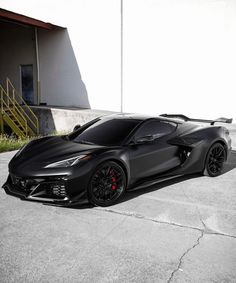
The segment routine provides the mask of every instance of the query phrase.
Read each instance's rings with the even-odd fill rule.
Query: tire
[[[209,150],[206,158],[205,167],[205,172],[207,176],[214,177],[219,176],[222,172],[223,166],[226,159],[226,153],[225,149],[223,145],[219,143],[214,143]]]
[[[97,167],[90,180],[88,188],[88,198],[90,203],[96,206],[103,206],[103,207],[112,205],[116,203],[121,197],[124,193],[126,188],[126,176],[124,171],[122,167],[115,162],[111,161],[106,161],[108,162],[103,163]]]

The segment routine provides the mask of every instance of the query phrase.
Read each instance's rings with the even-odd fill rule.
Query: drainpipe
[[[120,13],[121,19],[120,17],[121,23],[121,33],[120,31],[121,39],[120,37],[121,43],[121,75],[120,73],[121,77],[121,99],[120,104],[121,102],[120,108],[120,112],[123,113],[123,0],[121,0],[120,5]]]
[[[36,61],[37,77],[37,104],[40,105],[41,98],[40,95],[40,80],[39,63],[39,56],[38,39],[38,31],[36,26],[35,29],[35,45],[36,57]]]

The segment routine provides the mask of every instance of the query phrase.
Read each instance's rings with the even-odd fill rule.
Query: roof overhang
[[[45,22],[23,15],[10,11],[3,9],[0,8],[0,21],[9,21],[15,23],[22,24],[39,28],[50,30],[62,29],[64,27],[62,27]]]

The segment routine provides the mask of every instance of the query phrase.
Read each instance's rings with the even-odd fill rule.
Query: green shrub
[[[15,150],[17,150],[30,141],[33,138],[18,138],[11,136],[4,135],[0,135],[0,153],[3,152]]]
[[[31,140],[37,138],[41,137],[40,136],[36,137],[18,138],[14,136],[11,136],[0,134],[0,153],[3,152],[16,150],[20,149],[20,148]],[[68,131],[54,131],[51,135],[55,136],[56,135],[63,135],[68,134]]]

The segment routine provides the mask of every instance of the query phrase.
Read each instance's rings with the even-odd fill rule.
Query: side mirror
[[[146,136],[140,137],[135,140],[135,143],[138,144],[143,144],[150,143],[154,141],[154,136],[152,135],[148,135]]]
[[[79,124],[74,127],[73,132],[78,130],[81,126]]]

